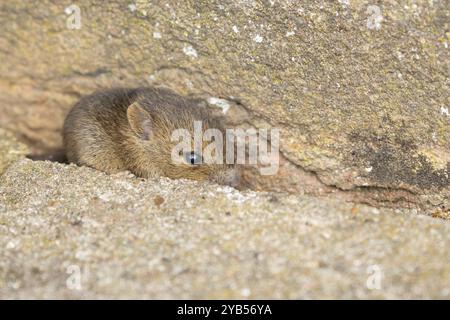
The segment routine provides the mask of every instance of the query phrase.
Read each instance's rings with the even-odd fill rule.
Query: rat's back
[[[136,89],[124,89],[120,88],[97,92],[91,95],[84,97],[76,103],[68,115],[65,121],[63,131],[63,137],[66,155],[69,162],[87,166],[107,172],[116,172],[125,170],[119,146],[117,142],[121,140],[120,133],[121,129],[127,125],[126,112],[127,108],[136,98]]]

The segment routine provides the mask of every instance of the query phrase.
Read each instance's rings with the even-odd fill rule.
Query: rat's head
[[[145,100],[134,103],[128,107],[127,114],[128,123],[138,142],[138,173],[144,176],[151,176],[155,170],[164,176],[175,179],[184,178],[195,180],[208,180],[227,185],[235,186],[239,185],[239,172],[234,164],[226,164],[225,133],[221,119],[212,116],[210,112],[201,107],[185,106],[166,106],[162,108],[157,108],[145,104]],[[213,136],[206,134],[206,141],[203,134],[212,132]],[[220,134],[222,139],[216,140]]]

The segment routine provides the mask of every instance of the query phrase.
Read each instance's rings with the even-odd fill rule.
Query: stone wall
[[[253,168],[244,174],[253,189],[282,191],[320,195],[332,193],[342,198],[374,204],[408,207],[417,206],[431,210],[447,211],[449,206],[450,126],[448,84],[449,40],[448,11],[445,1],[262,1],[118,1],[99,1],[89,0],[69,2],[53,1],[28,2],[13,0],[0,3],[0,126],[9,129],[30,146],[34,154],[50,153],[61,148],[61,127],[65,116],[72,104],[83,95],[98,89],[117,86],[165,85],[180,93],[202,97],[227,115],[231,124],[257,128],[276,127],[281,130],[281,168],[276,176],[262,177]]]

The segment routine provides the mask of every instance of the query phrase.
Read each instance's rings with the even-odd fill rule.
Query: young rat
[[[95,93],[81,99],[73,108],[68,115],[64,123],[63,136],[65,149],[68,160],[79,165],[85,165],[109,173],[128,170],[138,176],[146,178],[163,176],[171,178],[184,178],[196,180],[208,180],[237,187],[240,178],[234,165],[227,165],[224,158],[223,164],[209,164],[198,160],[198,153],[193,151],[183,155],[185,161],[176,163],[172,159],[172,151],[178,141],[171,141],[172,132],[176,129],[187,129],[193,138],[194,134],[194,121],[202,121],[203,130],[210,128],[220,129],[221,133],[225,133],[221,120],[210,113],[206,108],[199,106],[199,100],[189,99],[181,96],[168,89],[154,88],[144,88],[130,89],[118,88]],[[210,142],[203,142],[203,148]]]

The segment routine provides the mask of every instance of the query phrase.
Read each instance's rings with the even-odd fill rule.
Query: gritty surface
[[[110,176],[92,169],[24,159],[11,166],[0,178],[0,298],[340,298],[450,298],[450,225],[447,221],[426,216],[359,205],[328,199],[249,191],[241,192],[231,188],[188,181],[163,179],[145,181],[124,173]]]

